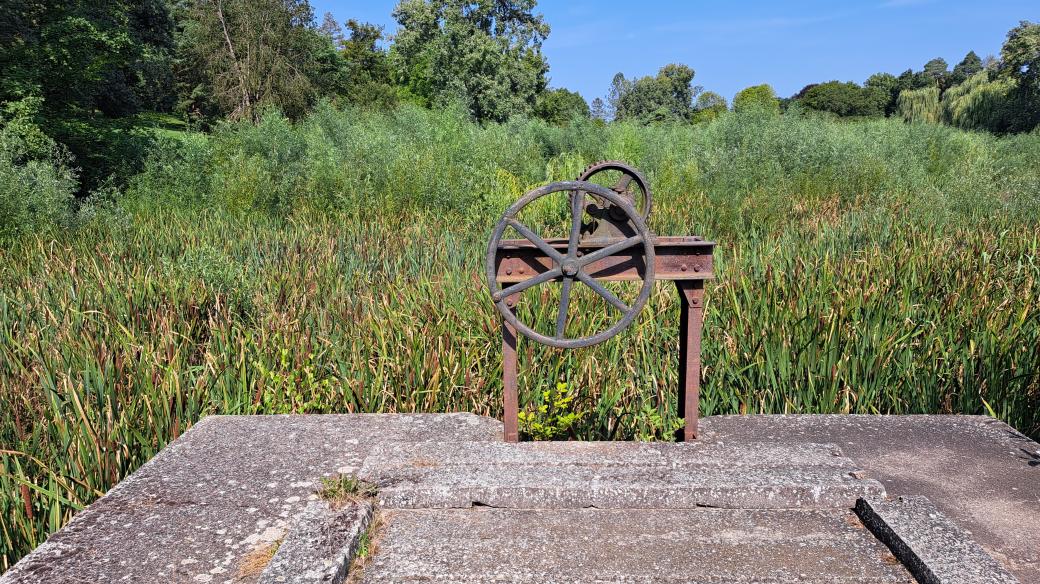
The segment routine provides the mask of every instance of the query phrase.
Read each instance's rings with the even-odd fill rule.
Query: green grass
[[[1040,135],[1004,138],[886,120],[845,124],[810,118],[727,115],[705,126],[675,127],[582,124],[560,129],[529,121],[481,128],[451,114],[404,108],[392,116],[321,109],[296,127],[273,115],[257,126],[229,125],[208,136],[188,133],[163,141],[117,202],[80,217],[77,228],[10,239],[0,249],[0,506],[0,568],[5,568],[206,414],[456,411],[501,415],[499,322],[484,289],[480,268],[490,227],[503,209],[531,186],[576,176],[587,163],[604,158],[625,159],[648,173],[656,197],[651,229],[660,234],[701,234],[717,241],[717,279],[707,287],[702,406],[703,414],[774,412],[993,413],[1030,435],[1040,436]],[[572,432],[583,438],[664,438],[675,423],[677,306],[673,289],[661,284],[636,324],[614,339],[594,348],[564,352],[521,341],[521,403],[533,412],[558,381],[568,384],[578,416]],[[556,315],[553,294],[526,293],[521,317],[550,327]],[[593,313],[592,298],[577,305]]]

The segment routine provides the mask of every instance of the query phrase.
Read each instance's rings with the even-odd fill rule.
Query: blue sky
[[[684,62],[696,71],[694,83],[729,98],[745,86],[770,82],[781,96],[790,96],[808,83],[835,80],[861,82],[876,71],[898,73],[910,67],[919,70],[930,58],[943,57],[952,67],[971,49],[981,56],[998,55],[1007,31],[1021,20],[1040,21],[1040,0],[873,0],[780,2],[764,0],[732,1],[624,0],[586,1],[542,0],[537,7],[553,30],[543,48],[550,65],[550,85],[579,91],[588,100],[606,95],[612,77],[619,71],[630,77],[652,74],[669,62]],[[396,24],[390,15],[397,1],[311,0],[319,20],[324,12],[331,12],[340,23],[352,17],[382,25],[391,34]]]

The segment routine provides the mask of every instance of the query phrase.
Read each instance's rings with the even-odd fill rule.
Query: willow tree
[[[974,75],[961,84],[946,91],[942,99],[943,122],[960,128],[973,130],[1006,131],[1009,122],[1007,118],[1010,94],[1015,88],[1015,82],[1008,79],[998,79],[990,82],[988,73],[983,71]]]
[[[902,91],[899,95],[897,102],[897,112],[908,122],[917,122],[940,123],[942,115],[942,109],[940,103],[940,91],[937,85],[919,89]]]

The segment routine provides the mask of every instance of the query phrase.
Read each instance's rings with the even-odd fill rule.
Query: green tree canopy
[[[717,93],[711,91],[707,91],[700,94],[697,99],[694,108],[694,120],[698,122],[705,121],[710,121],[716,118],[728,110],[728,105],[724,97]]]
[[[694,69],[682,64],[670,64],[661,68],[656,76],[647,76],[629,81],[620,73],[616,74],[612,83],[610,97],[615,120],[636,120],[644,123],[666,121],[690,121],[693,113],[693,99],[700,90],[691,85],[695,74]]]
[[[885,100],[883,110],[884,115],[891,116],[896,112],[898,95],[903,88],[899,78],[889,73],[876,73],[868,78],[864,84],[865,88],[873,90],[885,96]]]
[[[594,119],[604,121],[606,121],[608,116],[607,107],[604,101],[599,97],[595,97],[591,103],[590,116]]]
[[[780,109],[778,100],[775,92],[771,86],[767,84],[762,84],[745,88],[736,94],[733,101],[733,109],[737,112],[744,112],[756,110],[779,114]]]
[[[951,74],[951,84],[956,85],[964,82],[983,70],[983,64],[981,58],[973,51],[969,51],[962,61],[955,66]]]
[[[163,0],[94,2],[83,0],[52,2],[44,0],[10,0],[0,14],[0,101],[11,101],[33,96],[43,98],[43,113],[50,116],[91,115],[98,112],[110,117],[122,116],[144,109],[163,109],[172,106],[172,80],[170,69],[173,23]]]
[[[1040,125],[1040,24],[1023,21],[1009,32],[1001,51],[1000,77],[1016,82],[1016,88],[1010,93],[1014,102],[1011,107],[1018,113],[1010,129],[1017,131],[1028,131]]]
[[[826,83],[815,85],[804,91],[799,100],[807,108],[819,111],[829,112],[843,117],[856,116],[879,116],[884,114],[889,98],[889,93],[880,87],[860,87],[857,83],[849,82],[830,81]]]
[[[579,93],[570,91],[564,88],[547,90],[538,96],[534,110],[534,115],[554,125],[562,125],[577,117],[590,118],[590,109],[588,104]]]
[[[315,29],[312,10],[307,0],[190,0],[183,14],[183,28],[178,49],[180,60],[178,71],[184,97],[182,105],[187,111],[205,115],[215,111],[232,119],[258,119],[264,109],[274,106],[291,118],[299,118],[307,111],[320,93],[324,67],[319,58],[321,48],[331,49],[331,41]]]
[[[934,81],[941,86],[945,77],[948,75],[948,63],[942,58],[936,58],[929,61],[924,65],[923,72],[926,76]]]
[[[399,81],[424,102],[433,105],[461,102],[478,121],[501,121],[518,114],[528,114],[533,110],[538,95],[545,90],[548,65],[541,51],[541,44],[550,32],[541,15],[533,13],[536,0],[402,0],[393,13],[400,27],[390,52]]]

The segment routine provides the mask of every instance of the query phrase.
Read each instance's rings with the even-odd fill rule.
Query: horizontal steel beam
[[[704,280],[713,278],[712,254],[715,244],[696,237],[663,237],[654,238],[655,259],[654,272],[656,280]],[[496,255],[496,280],[501,283],[517,283],[554,268],[554,261],[530,242],[525,240],[502,240]],[[645,267],[641,247],[638,245],[590,264],[582,270],[594,278],[607,281],[634,281],[642,279],[641,275]],[[588,254],[616,242],[621,239],[584,241],[579,244],[579,253]],[[567,239],[548,239],[547,243],[562,254],[567,254]]]

